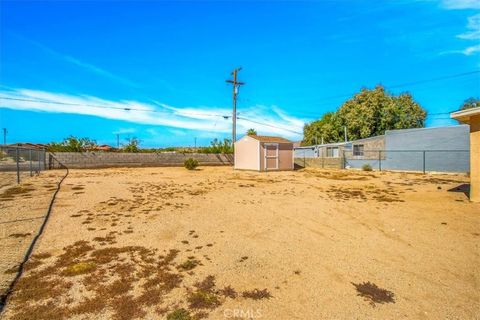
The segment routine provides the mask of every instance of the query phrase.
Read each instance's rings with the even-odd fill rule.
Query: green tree
[[[83,152],[93,148],[97,145],[96,141],[85,137],[83,138],[78,138],[73,136],[69,136],[59,143],[57,142],[53,142],[49,144],[48,151],[53,152]]]
[[[139,150],[140,140],[135,137],[131,138],[126,138],[127,142],[122,148],[124,152],[129,152],[134,153],[139,152]]]
[[[323,115],[321,119],[308,124],[305,124],[304,129],[304,140],[302,141],[302,145],[306,145],[319,144],[322,140],[326,143],[337,142],[341,140],[343,135],[341,125],[338,118],[337,114],[334,112],[328,112]]]
[[[233,148],[232,141],[229,139],[225,139],[222,141],[215,138],[216,139],[212,140],[209,147],[204,147],[199,149],[200,154],[201,153],[210,153],[217,154],[221,153],[225,154],[229,154],[233,153]]]
[[[478,98],[471,97],[466,100],[465,100],[460,109],[461,110],[465,110],[477,107],[480,107],[480,99]]]
[[[257,135],[257,131],[255,129],[251,128],[247,130],[247,135]]]
[[[321,119],[308,124],[304,128],[304,145],[313,144],[316,136],[319,140],[322,136],[326,143],[343,141],[344,133],[343,135],[344,125],[347,129],[347,135],[349,140],[355,140],[384,134],[386,130],[396,129],[415,128],[423,127],[427,113],[413,98],[409,93],[403,93],[397,96],[391,94],[385,91],[383,86],[379,85],[372,89],[368,89],[364,88],[350,99],[343,103],[341,107],[334,113],[327,113]]]

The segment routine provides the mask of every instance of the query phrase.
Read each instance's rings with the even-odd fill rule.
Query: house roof
[[[27,142],[25,143],[17,143],[9,144],[9,146],[18,147],[30,148],[43,149],[48,147],[48,145],[44,144],[29,143]]]
[[[352,143],[350,142],[340,142],[336,143],[330,143],[314,145],[306,146],[295,147],[295,149],[310,149],[326,147],[333,147],[347,145]]]
[[[249,137],[250,137],[261,142],[265,142],[282,143],[293,143],[293,142],[284,138],[276,136],[265,136],[253,135],[249,135]]]
[[[464,123],[468,123],[467,124],[470,122],[470,118],[474,116],[480,115],[480,107],[477,107],[469,109],[455,112],[454,112],[450,114],[450,117]]]

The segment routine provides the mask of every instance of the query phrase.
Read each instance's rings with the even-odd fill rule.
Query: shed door
[[[279,145],[277,144],[265,144],[264,147],[264,152],[265,160],[264,162],[265,170],[277,170],[278,168],[279,154]]]

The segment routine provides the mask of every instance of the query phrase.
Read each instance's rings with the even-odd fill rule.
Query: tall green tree
[[[336,142],[341,141],[343,134],[341,136],[341,124],[337,115],[335,112],[330,112],[324,114],[321,119],[315,121],[304,125],[304,140],[302,141],[302,145],[320,144],[322,140],[326,143]]]
[[[409,93],[403,93],[396,96],[386,92],[383,86],[379,85],[372,89],[368,89],[364,88],[358,93],[342,104],[336,112],[326,113],[321,119],[308,124],[304,128],[304,139],[303,144],[306,145],[315,143],[314,137],[323,138],[325,143],[338,142],[343,141],[344,137],[344,127],[347,127],[347,135],[349,140],[360,139],[384,134],[386,130],[410,128],[418,128],[424,126],[427,113],[413,98]]]
[[[465,100],[460,109],[461,110],[465,110],[477,107],[480,107],[480,99],[478,98],[471,97],[466,100]]]
[[[247,130],[247,135],[257,135],[257,131],[255,129],[251,128]]]

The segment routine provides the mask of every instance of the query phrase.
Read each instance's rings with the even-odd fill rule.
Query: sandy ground
[[[72,170],[58,195],[51,219],[30,263],[6,308],[4,319],[163,319],[189,319],[193,318],[228,319],[478,319],[480,312],[480,205],[469,202],[463,191],[468,178],[460,175],[426,175],[399,173],[372,173],[353,171],[306,170],[272,173],[236,172],[230,168],[208,167],[191,172],[181,168],[152,168],[85,170]],[[19,194],[9,205],[22,205]]]
[[[18,269],[18,266],[23,259],[27,249],[33,238],[37,233],[43,221],[56,186],[64,172],[60,171],[51,171],[32,176],[31,178],[29,173],[22,172],[21,179],[21,184],[17,186],[17,177],[15,172],[0,172],[0,296],[2,296],[8,288]]]

